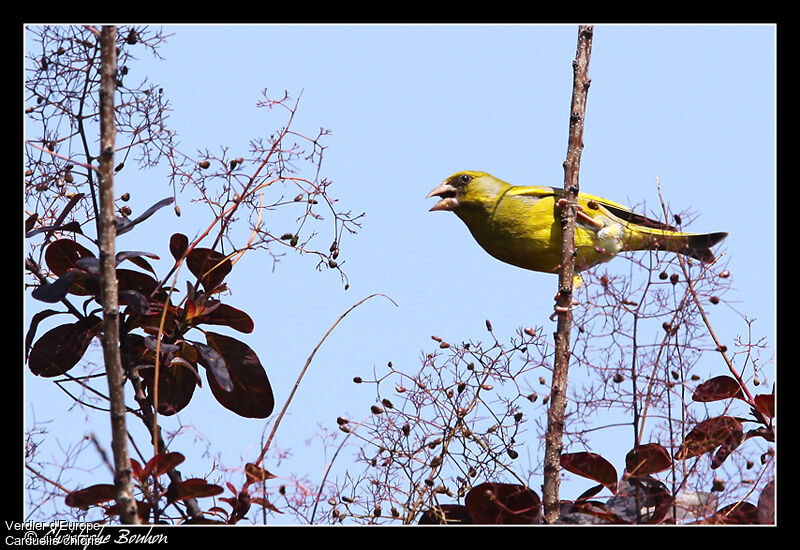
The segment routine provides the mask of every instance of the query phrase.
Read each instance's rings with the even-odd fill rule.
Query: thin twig
[[[270,446],[278,427],[290,404],[308,368],[316,353],[337,325],[353,310],[365,302],[376,296],[381,296],[392,302],[395,306],[397,305],[392,299],[385,295],[380,293],[376,293],[368,296],[355,304],[342,314],[339,317],[328,330],[316,346],[308,358],[299,375],[292,390],[289,395],[273,426],[267,441],[254,465],[260,466]]]

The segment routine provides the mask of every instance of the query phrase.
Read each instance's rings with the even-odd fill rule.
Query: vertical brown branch
[[[557,331],[555,337],[556,351],[551,390],[551,395],[545,446],[543,500],[545,522],[554,523],[559,518],[559,475],[566,402],[567,377],[570,354],[569,350],[575,251],[574,241],[575,225],[575,211],[579,190],[579,167],[583,144],[582,140],[587,96],[589,84],[588,71],[594,26],[581,26],[579,30],[576,57],[573,63],[574,76],[567,158],[564,164],[565,178],[561,223],[562,233],[562,253],[556,309],[558,316]]]
[[[115,264],[115,228],[113,179],[114,169],[114,151],[116,132],[114,109],[114,94],[116,86],[116,26],[103,26],[101,33],[101,87],[99,92],[101,116],[100,124],[101,142],[99,177],[100,187],[99,243],[101,270],[101,291],[103,310],[102,346],[109,387],[112,446],[114,462],[114,485],[122,524],[139,524],[132,487],[130,459],[128,451],[125,409],[124,384],[119,347],[118,291]]]

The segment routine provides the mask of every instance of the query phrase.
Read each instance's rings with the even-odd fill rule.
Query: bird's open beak
[[[450,211],[454,210],[459,204],[457,197],[457,189],[446,181],[440,185],[429,193],[426,198],[429,198],[434,196],[442,198],[429,210],[432,211],[446,210]]]

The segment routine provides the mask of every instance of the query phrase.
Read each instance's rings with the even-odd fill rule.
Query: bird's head
[[[440,199],[429,211],[437,211],[441,210],[459,212],[465,209],[478,208],[485,208],[495,203],[502,190],[505,183],[484,172],[476,171],[463,171],[452,175],[446,179],[436,188],[430,192],[426,198],[439,197]]]

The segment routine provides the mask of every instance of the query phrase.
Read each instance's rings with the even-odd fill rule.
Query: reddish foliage
[[[609,488],[612,492],[616,490],[617,480],[617,473],[613,466],[604,458],[598,454],[589,452],[580,452],[576,453],[566,453],[561,455],[561,466],[568,471],[576,474],[596,481]]]
[[[239,415],[252,418],[266,418],[274,409],[274,397],[266,374],[255,352],[242,341],[206,331],[206,344],[186,340],[187,331],[205,324],[229,327],[243,333],[251,333],[255,327],[252,319],[243,311],[211,298],[211,294],[223,288],[225,276],[233,269],[230,260],[219,252],[205,248],[189,249],[188,237],[176,233],[170,240],[170,251],[177,261],[185,255],[189,271],[198,278],[194,288],[190,283],[184,307],[175,307],[169,300],[167,289],[160,287],[157,279],[146,272],[120,268],[116,270],[121,311],[120,324],[123,334],[123,364],[142,378],[147,395],[152,399],[155,393],[155,376],[156,350],[159,350],[158,413],[171,416],[186,407],[192,398],[195,386],[203,384],[198,374],[200,365],[206,368],[212,393],[223,406]],[[99,304],[100,298],[99,262],[92,252],[71,239],[63,238],[50,243],[45,252],[46,265],[58,279],[52,283],[44,283],[32,293],[33,297],[48,303],[57,303],[69,295],[92,296]],[[73,368],[85,354],[91,341],[102,330],[100,318],[92,315],[72,323],[56,326],[31,344],[28,359],[29,368],[36,375],[50,377],[61,375]],[[155,275],[154,270],[144,258],[158,258],[146,252],[121,252],[116,255],[117,264],[127,260]],[[154,205],[138,218],[124,224],[126,232],[172,200],[165,200]],[[32,320],[28,339],[33,340],[36,326],[45,317],[39,316]],[[139,327],[150,336],[144,336],[131,332]],[[160,346],[153,337],[161,335]]]
[[[472,488],[467,494],[465,500],[466,509],[473,523],[480,524],[533,524],[539,522],[541,513],[541,502],[537,493],[528,488],[521,485],[501,483],[484,483]]]

